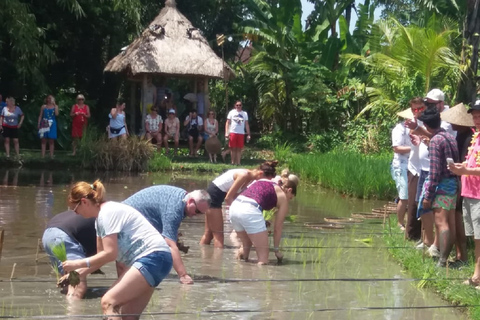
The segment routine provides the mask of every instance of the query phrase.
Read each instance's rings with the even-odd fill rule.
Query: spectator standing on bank
[[[111,109],[109,116],[110,120],[109,129],[109,138],[115,138],[120,137],[120,139],[126,139],[128,135],[128,131],[126,123],[126,115],[124,111],[125,107],[123,100],[118,100],[116,107]]]
[[[418,118],[423,122],[426,128],[432,135],[429,145],[430,169],[419,202],[418,216],[420,217],[425,212],[433,211],[439,246],[439,255],[438,266],[445,267],[455,238],[455,213],[458,184],[456,177],[447,168],[447,158],[453,159],[453,161],[458,162],[459,157],[457,144],[454,136],[453,136],[440,127],[441,121],[440,114],[436,108],[430,107]]]
[[[449,165],[449,169],[456,174],[461,176],[462,189],[461,194],[463,197],[463,214],[466,236],[473,236],[475,245],[475,264],[473,276],[463,283],[476,287],[480,286],[480,196],[480,141],[479,137],[480,129],[480,100],[477,100],[473,107],[467,111],[472,117],[476,130],[471,140],[465,162]]]
[[[411,151],[409,155],[408,163],[407,167],[408,171],[408,193],[407,216],[406,235],[408,239],[416,241],[421,239],[421,223],[417,218],[417,207],[416,196],[418,183],[420,172],[419,145],[420,140],[409,132],[409,137],[411,141]],[[422,97],[417,97],[410,100],[410,108],[397,114],[403,118],[416,120],[421,113],[425,110],[425,106]]]
[[[12,97],[8,97],[6,100],[7,106],[2,109],[2,113],[0,115],[0,122],[2,126],[3,137],[5,138],[4,144],[7,158],[10,157],[10,140],[13,140],[14,148],[17,156],[19,156],[19,140],[18,138],[20,129],[24,120],[24,114],[19,106],[15,106],[15,99]]]
[[[90,110],[88,105],[84,104],[86,98],[81,94],[79,94],[76,99],[77,103],[72,106],[70,114],[72,118],[72,149],[73,147],[72,153],[73,157],[76,153],[76,150],[78,142],[82,137],[84,132],[86,129],[88,122],[88,118],[90,118]]]
[[[39,132],[39,136],[41,140],[41,155],[43,159],[45,157],[47,141],[48,139],[50,158],[54,158],[54,149],[55,141],[57,138],[57,122],[56,118],[59,113],[59,109],[57,105],[53,96],[49,95],[45,100],[45,104],[41,108],[39,116],[37,125]]]
[[[225,127],[225,138],[229,139],[229,147],[231,151],[231,165],[240,165],[242,151],[244,147],[245,139],[245,132],[247,135],[247,143],[250,139],[250,129],[248,121],[248,113],[242,110],[242,103],[239,99],[235,103],[235,108],[228,113],[227,119]]]
[[[396,186],[398,194],[397,212],[398,224],[399,228],[403,231],[405,230],[405,214],[407,209],[408,195],[408,176],[407,174],[408,160],[411,149],[410,145],[411,145],[409,134],[409,130],[405,125],[404,120],[396,125],[392,131],[392,144],[394,155],[391,165],[391,174]]]

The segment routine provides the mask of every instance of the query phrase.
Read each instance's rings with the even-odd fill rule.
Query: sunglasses
[[[199,210],[198,209],[196,202],[197,201],[194,201],[195,207],[195,213],[198,214],[205,214]]]
[[[68,207],[68,210],[70,210],[76,213],[78,213],[76,211],[79,206],[81,203],[81,201],[79,201],[75,207],[73,208],[75,209],[70,209],[72,208]]]
[[[242,104],[238,104],[235,106],[242,106]]]

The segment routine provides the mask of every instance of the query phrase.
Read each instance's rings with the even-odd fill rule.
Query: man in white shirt
[[[391,174],[396,186],[398,194],[397,213],[398,225],[403,232],[406,229],[404,224],[408,198],[408,181],[407,172],[408,160],[411,148],[410,144],[409,130],[402,121],[396,125],[392,131],[392,146],[394,153],[394,155],[391,166]]]
[[[232,165],[240,165],[242,150],[244,146],[245,138],[245,130],[247,134],[247,143],[250,139],[250,129],[248,121],[248,114],[242,110],[242,103],[239,99],[235,103],[235,108],[228,113],[227,120],[225,127],[225,138],[229,140],[229,147],[231,150],[231,161]]]

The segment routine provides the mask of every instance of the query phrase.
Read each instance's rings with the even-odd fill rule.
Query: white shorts
[[[246,231],[247,234],[254,234],[266,231],[266,226],[265,221],[263,215],[263,211],[259,208],[258,204],[256,205],[254,199],[249,199],[249,202],[241,202],[242,198],[235,200],[231,205],[229,211],[230,220],[232,224],[235,231],[239,232]]]

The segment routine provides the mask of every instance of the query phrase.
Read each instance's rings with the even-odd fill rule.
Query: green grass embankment
[[[423,251],[413,249],[414,243],[410,241],[405,241],[403,233],[390,233],[387,225],[384,235],[384,240],[387,246],[394,247],[408,247],[404,249],[387,249],[393,257],[409,274],[412,278],[425,279],[431,279],[419,281],[414,284],[419,288],[425,288],[433,290],[445,300],[457,306],[467,306],[465,309],[471,319],[476,319],[480,320],[480,307],[467,307],[470,306],[480,306],[480,291],[471,286],[465,285],[461,283],[473,275],[474,263],[473,259],[474,255],[473,248],[469,248],[468,255],[470,257],[468,265],[460,269],[444,268],[436,267],[436,262]],[[392,228],[397,225],[397,221],[395,217],[391,216],[392,222],[391,221]],[[451,252],[455,253],[455,247]]]
[[[396,196],[396,188],[390,174],[390,170],[391,154],[369,155],[365,155],[351,152],[337,151],[321,154],[295,154],[288,156],[285,160],[289,167],[290,171],[298,175],[303,179],[334,190],[340,193],[359,198],[392,199]]]

